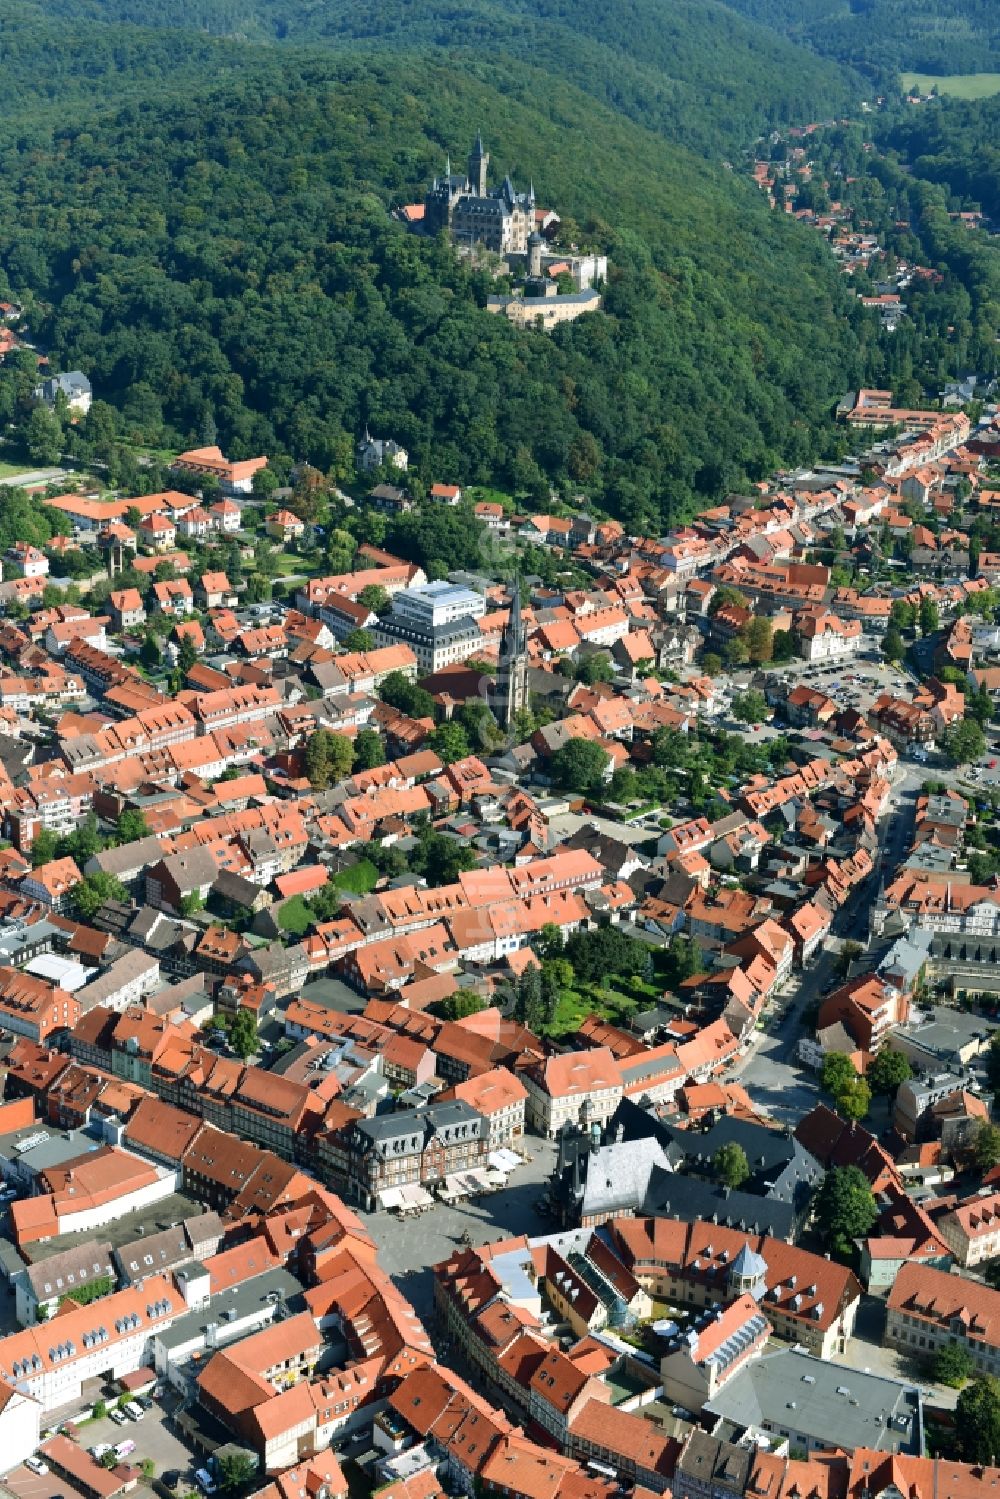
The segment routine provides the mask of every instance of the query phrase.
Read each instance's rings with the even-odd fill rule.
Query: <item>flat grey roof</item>
[[[920,1389],[893,1379],[826,1362],[792,1349],[782,1349],[753,1360],[727,1381],[705,1407],[706,1411],[742,1428],[750,1426],[799,1433],[826,1447],[869,1448],[879,1451],[918,1455],[922,1453],[922,1414]]]
[[[570,812],[556,814],[550,818],[549,826],[556,844],[562,843],[584,828],[631,847],[654,840],[659,836],[659,832],[614,821],[607,818],[586,816]]]
[[[41,1123],[0,1137],[0,1157],[24,1167],[34,1173],[59,1165],[100,1148],[101,1142],[81,1131],[61,1131]],[[29,1139],[38,1141],[26,1149],[20,1149]]]
[[[366,999],[339,979],[327,977],[309,979],[302,988],[301,995],[302,999],[345,1014],[361,1014],[366,1006]]]
[[[210,1325],[215,1324],[215,1347],[222,1347],[247,1335],[240,1322],[271,1303],[286,1306],[291,1313],[304,1310],[303,1286],[288,1270],[278,1267],[212,1296],[207,1307],[187,1314],[156,1335],[168,1351],[183,1346],[205,1331]],[[233,1325],[232,1335],[227,1337],[227,1322]],[[236,1317],[227,1318],[224,1313],[236,1311]]]
[[[174,1193],[160,1201],[103,1225],[99,1231],[102,1241],[109,1241],[114,1250],[140,1237],[140,1227],[150,1236],[186,1219],[200,1215],[205,1209],[196,1199],[183,1193]],[[33,1241],[24,1246],[24,1254],[34,1263],[94,1238],[95,1230],[89,1230],[61,1235],[49,1241]]]
[[[906,1027],[901,1033],[901,1038],[922,1046],[939,1057],[942,1062],[947,1062],[962,1048],[976,1040],[986,1041],[997,1028],[995,1024],[979,1016],[941,1007],[935,1007],[924,1022]]]
[[[47,941],[54,941],[56,937],[65,935],[63,931],[44,918],[34,924],[26,925],[20,922],[12,923],[0,930],[0,960],[11,966],[17,966],[20,954],[26,949],[30,950]]]

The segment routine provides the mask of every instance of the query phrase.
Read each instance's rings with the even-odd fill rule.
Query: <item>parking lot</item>
[[[853,1335],[844,1354],[833,1354],[832,1361],[919,1386],[928,1402],[944,1409],[954,1409],[959,1392],[932,1379],[924,1361],[903,1354],[892,1348],[882,1346],[885,1317],[885,1303],[875,1296],[862,1296]]]
[[[787,678],[789,688],[805,685],[828,694],[841,706],[867,712],[875,700],[884,693],[909,697],[915,684],[911,674],[904,668],[882,661],[879,646],[873,642],[866,646],[863,654],[837,662],[826,663],[792,662],[774,668],[779,676]]]
[[[448,1257],[468,1233],[473,1245],[520,1235],[536,1236],[555,1230],[553,1220],[540,1214],[534,1206],[546,1189],[558,1153],[555,1142],[527,1136],[522,1145],[532,1159],[513,1173],[506,1189],[482,1195],[476,1200],[449,1206],[439,1202],[425,1213],[402,1221],[392,1212],[364,1213],[360,1214],[379,1249],[379,1262],[398,1283],[423,1321],[429,1321],[433,1311],[433,1279],[430,1267]]]
[[[180,1439],[166,1419],[164,1411],[158,1403],[138,1422],[130,1420],[124,1425],[118,1425],[108,1417],[91,1422],[79,1430],[80,1445],[88,1449],[98,1444],[116,1444],[129,1439],[135,1441],[136,1449],[128,1461],[137,1464],[147,1458],[155,1464],[157,1478],[170,1469],[186,1473],[193,1472],[192,1452]]]
[[[136,1466],[148,1458],[156,1467],[151,1476],[157,1478],[174,1469],[180,1476],[179,1493],[187,1493],[193,1488],[193,1473],[198,1464],[164,1419],[164,1412],[155,1406],[138,1422],[131,1420],[120,1426],[107,1417],[88,1422],[77,1429],[77,1442],[84,1452],[100,1444],[115,1445],[130,1440],[135,1442],[135,1450],[126,1460]],[[19,1499],[68,1499],[79,1492],[74,1485],[54,1472],[39,1476],[21,1464],[6,1476],[4,1484]],[[143,1484],[135,1492],[140,1498],[151,1495],[152,1491]]]

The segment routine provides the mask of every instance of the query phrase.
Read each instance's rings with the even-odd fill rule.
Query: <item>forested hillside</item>
[[[878,77],[903,69],[940,75],[1000,70],[1000,8],[995,0],[847,0],[727,0],[734,9],[795,42],[806,44],[825,56]]]
[[[881,124],[877,132],[878,143],[883,147],[897,151],[908,161],[916,175],[946,186],[954,194],[979,202],[985,214],[1000,222],[1000,97],[971,103],[942,99]]]
[[[433,48],[459,54],[471,51],[493,66],[502,86],[523,65],[540,68],[576,85],[613,109],[696,149],[717,155],[737,148],[770,124],[798,121],[818,112],[842,112],[857,99],[861,81],[739,14],[719,0],[582,0],[169,0],[60,0],[60,20],[86,22],[88,33],[96,22],[127,22],[149,27],[192,27],[212,36],[292,48],[390,50]]]
[[[25,141],[35,128],[46,130],[52,123],[71,117],[81,119],[129,98],[147,99],[158,94],[176,95],[228,76],[241,77],[252,63],[255,54],[194,32],[185,35],[182,44],[173,32],[137,29],[126,25],[69,25],[23,0],[5,0],[0,7],[0,136]]]
[[[285,450],[326,467],[339,459],[365,421],[400,438],[435,478],[498,479],[544,498],[549,480],[587,486],[636,526],[687,513],[696,499],[765,473],[783,459],[806,459],[830,436],[832,404],[867,371],[873,328],[844,290],[822,244],[806,230],[778,219],[748,183],[673,149],[548,77],[523,70],[520,99],[497,91],[489,65],[463,69],[402,57],[295,66],[275,59],[269,76],[174,103],[127,107],[116,116],[58,130],[49,150],[0,149],[0,261],[18,295],[29,295],[31,324],[62,367],[79,365],[143,436],[187,443],[211,420],[232,452]],[[606,315],[586,318],[551,337],[521,333],[480,310],[487,285],[461,267],[449,247],[411,236],[387,217],[386,206],[416,194],[448,150],[462,150],[480,122],[496,122],[490,141],[497,167],[533,179],[541,201],[554,203],[614,257]]]

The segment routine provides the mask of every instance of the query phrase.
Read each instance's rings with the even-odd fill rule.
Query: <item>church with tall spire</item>
[[[483,246],[500,254],[525,254],[535,225],[535,200],[533,184],[524,192],[518,192],[508,175],[497,188],[490,189],[488,183],[490,156],[484,145],[481,132],[478,132],[467,161],[466,174],[453,174],[448,156],[444,177],[436,177],[424,201],[423,228],[432,235],[446,229],[458,244]]]
[[[509,616],[501,637],[497,673],[491,684],[489,695],[489,704],[500,727],[507,728],[512,724],[517,713],[528,707],[528,668],[527,637],[521,610],[520,578],[515,574]]]

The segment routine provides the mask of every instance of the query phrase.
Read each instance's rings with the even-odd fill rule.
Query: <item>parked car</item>
[[[198,1486],[206,1495],[210,1495],[216,1492],[217,1488],[217,1484],[206,1469],[202,1468],[197,1470],[195,1474],[195,1480]]]
[[[134,1400],[127,1403],[123,1408],[125,1413],[131,1420],[137,1421],[144,1420],[145,1410]]]
[[[33,1456],[26,1459],[25,1465],[30,1471],[38,1476],[43,1476],[49,1473],[49,1469],[47,1463],[37,1456]]]
[[[126,1439],[116,1445],[114,1449],[115,1455],[119,1461],[122,1461],[136,1451],[136,1443],[130,1439]]]
[[[125,1426],[128,1422],[128,1418],[121,1409],[115,1408],[108,1413],[110,1419],[116,1424],[120,1426]]]

